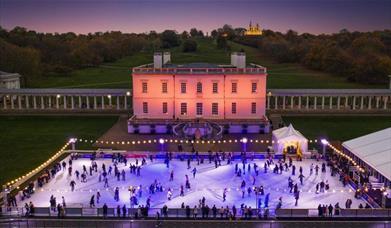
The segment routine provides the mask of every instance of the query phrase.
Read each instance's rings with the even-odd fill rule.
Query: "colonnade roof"
[[[266,92],[270,93],[272,93],[268,95],[277,96],[307,96],[305,95],[314,96],[316,95],[321,96],[355,96],[353,95],[360,96],[364,95],[383,96],[387,96],[391,95],[391,89],[270,89]]]
[[[70,88],[65,89],[60,88],[24,88],[20,89],[0,89],[0,94],[12,94],[35,95],[73,95],[77,96],[78,95],[102,96],[109,95],[115,95],[113,96],[122,95],[128,95],[131,91],[131,89],[92,89]]]

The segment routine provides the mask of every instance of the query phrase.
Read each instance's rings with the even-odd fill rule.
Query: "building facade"
[[[217,119],[221,120],[248,119],[264,119],[266,106],[266,68],[254,64],[246,65],[244,53],[233,53],[231,57],[231,65],[220,65],[201,63],[197,63],[178,65],[169,63],[169,54],[154,53],[154,63],[133,68],[133,108],[135,117],[139,119]]]
[[[20,89],[20,75],[16,73],[8,73],[6,72],[0,71],[0,88],[5,89]]]

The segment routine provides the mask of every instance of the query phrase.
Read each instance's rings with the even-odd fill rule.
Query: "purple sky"
[[[207,32],[224,24],[230,24],[236,27],[246,27],[249,21],[258,22],[264,28],[284,32],[290,28],[299,32],[322,33],[333,33],[345,28],[351,31],[367,31],[391,29],[391,0],[77,0],[0,0],[0,25],[8,29],[18,26],[41,32],[67,32],[84,33],[100,31],[117,30],[124,32],[146,32],[153,30],[160,32],[165,29],[174,29],[180,32],[195,27]]]

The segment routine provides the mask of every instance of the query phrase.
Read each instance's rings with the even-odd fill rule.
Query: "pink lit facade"
[[[265,119],[266,97],[266,69],[259,66],[258,67],[241,69],[237,68],[195,69],[168,69],[164,68],[160,69],[141,67],[133,69],[133,104],[134,114],[137,119],[194,119],[198,118],[209,119]]]

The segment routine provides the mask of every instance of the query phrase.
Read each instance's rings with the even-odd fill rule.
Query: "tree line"
[[[11,72],[17,72],[24,76],[27,83],[35,77],[39,77],[48,74],[65,74],[75,69],[92,66],[97,66],[104,62],[110,62],[135,53],[148,48],[152,48],[147,34],[124,34],[116,31],[103,33],[99,32],[92,34],[82,35],[84,34],[77,35],[71,32],[67,33],[40,33],[20,27],[16,27],[10,31],[0,28],[0,48],[1,52],[0,69]]]
[[[131,33],[123,33],[118,31],[89,33],[90,34],[60,33],[40,33],[20,27],[16,27],[8,31],[0,27],[0,70],[20,73],[24,78],[26,84],[35,78],[47,75],[65,75],[73,70],[93,66],[97,66],[105,62],[111,62],[142,51],[147,52],[180,47],[183,52],[193,52],[197,50],[197,38],[205,37],[203,31],[193,28],[188,32],[179,33],[173,30],[166,30],[160,33],[154,31],[139,34]],[[320,70],[344,77],[349,81],[374,84],[387,82],[391,71],[391,30],[368,32],[350,32],[346,30],[342,30],[338,33],[328,35],[324,34],[316,35],[307,33],[299,34],[292,30],[282,33],[264,29],[262,36],[243,36],[244,28],[234,28],[228,24],[223,27],[213,30],[210,35],[216,42],[217,48],[223,48],[230,51],[228,40],[257,48],[260,52],[273,58],[279,63],[299,63],[311,69]]]
[[[65,75],[74,70],[86,67],[97,66],[106,62],[112,62],[124,57],[129,56],[142,51],[149,52],[176,47],[182,45],[182,51],[187,52],[197,51],[197,44],[195,38],[204,36],[203,32],[194,28],[188,32],[186,31],[180,34],[173,30],[166,30],[161,33],[153,32],[137,34],[133,33],[130,34],[117,31],[89,33],[90,34],[76,34],[71,32],[65,33],[41,33],[21,27],[16,27],[8,31],[0,27],[0,70],[10,72],[16,72],[22,75],[26,85],[35,78],[50,75],[56,75],[60,76]]]
[[[212,31],[211,35],[215,37],[217,41],[224,39],[232,41],[257,48],[262,53],[273,58],[280,63],[299,63],[311,69],[318,70],[331,73],[338,76],[346,78],[347,81],[372,84],[383,84],[389,81],[388,77],[391,73],[391,30],[367,32],[350,32],[344,28],[339,33],[331,34],[325,34],[315,35],[307,33],[299,34],[293,30],[289,30],[285,33],[277,32],[269,30],[264,30],[262,36],[243,36],[243,28],[233,28],[227,24],[219,29]]]

